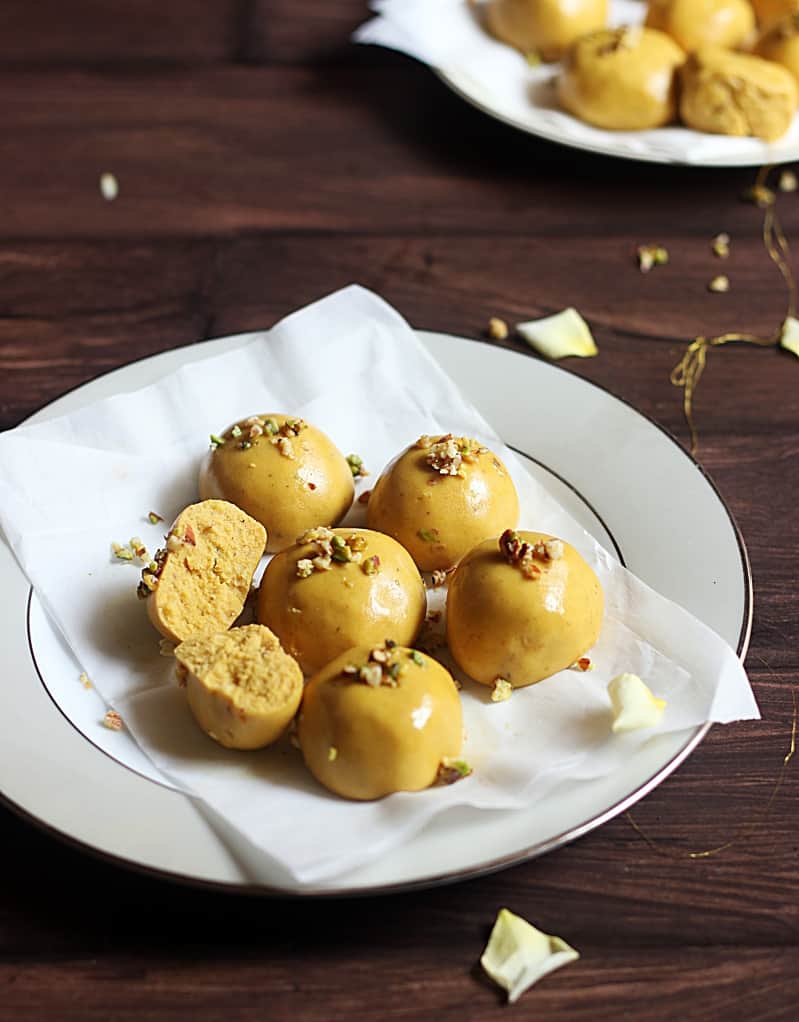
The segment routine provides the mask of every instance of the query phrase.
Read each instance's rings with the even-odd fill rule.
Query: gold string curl
[[[693,412],[694,395],[705,368],[710,349],[730,343],[744,343],[762,347],[778,347],[785,319],[796,316],[797,298],[797,287],[790,260],[790,247],[778,217],[776,206],[776,195],[767,185],[768,176],[773,167],[767,166],[760,169],[755,183],[748,193],[748,197],[764,210],[762,240],[769,257],[781,274],[787,290],[787,307],[784,319],[771,335],[763,336],[742,332],[731,332],[713,337],[698,336],[689,345],[684,355],[671,372],[670,383],[683,389],[683,411],[690,433],[692,455],[697,453],[699,440]]]

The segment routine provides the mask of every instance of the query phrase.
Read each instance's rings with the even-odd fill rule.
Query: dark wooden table
[[[492,314],[516,322],[575,304],[593,326],[602,355],[569,367],[631,402],[686,442],[680,393],[669,384],[669,371],[692,336],[735,328],[770,333],[782,319],[785,293],[759,239],[763,212],[739,199],[754,172],[657,167],[601,159],[538,142],[492,121],[456,99],[428,70],[393,53],[353,48],[347,38],[366,13],[363,0],[154,0],[9,3],[0,9],[0,427],[10,427],[65,390],[134,359],[212,336],[266,326],[301,304],[354,280],[380,292],[416,326],[478,337]],[[135,875],[63,845],[6,810],[0,810],[0,1020],[270,1019],[492,1019],[506,1016],[552,1019],[794,1019],[799,1017],[798,762],[769,806],[789,738],[799,656],[796,585],[799,544],[799,362],[777,352],[739,346],[713,352],[697,400],[702,460],[736,515],[748,545],[755,579],[755,623],[747,663],[764,721],[716,728],[684,766],[635,809],[635,820],[660,850],[654,852],[623,815],[570,847],[491,877],[421,893],[337,903],[274,901],[202,892]],[[503,904],[569,939],[584,955],[579,963],[548,978],[510,1010],[475,966],[495,913]],[[645,277],[637,271],[632,251],[649,241],[668,246],[672,262]],[[785,194],[778,203],[788,234],[799,237],[799,195]],[[710,253],[710,239],[722,230],[733,235],[732,256],[723,266]],[[97,179],[109,170],[121,188],[113,203],[101,198]],[[732,280],[729,294],[709,294],[705,284],[720,271]],[[687,856],[737,837],[729,849],[708,859]]]

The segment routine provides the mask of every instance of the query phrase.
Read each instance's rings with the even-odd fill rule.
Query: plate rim
[[[390,883],[343,889],[313,885],[296,888],[209,879],[147,864],[95,846],[41,818],[0,790],[0,803],[24,820],[50,836],[97,859],[148,876],[198,889],[264,897],[333,899],[390,895],[471,880],[521,864],[580,838],[617,816],[644,797],[679,768],[706,736],[713,724],[708,722],[691,730],[684,743],[670,759],[624,797],[583,822],[547,839],[481,863],[474,867]],[[727,518],[737,543],[743,584],[744,605],[736,653],[742,661],[748,649],[753,621],[753,580],[747,548],[740,528],[732,511],[709,473],[668,428],[603,385],[588,379],[566,366],[544,360],[538,360],[558,371],[577,378],[581,383],[597,389],[658,429],[700,472]],[[102,379],[171,353],[221,341],[232,342],[260,332],[249,331],[220,338],[208,338],[145,355],[104,371],[68,389],[32,412],[19,425],[32,423],[46,410],[70,395]],[[534,357],[525,352],[499,346],[485,340],[414,328],[422,340],[439,338],[458,343],[467,342],[524,359]],[[131,769],[111,756],[117,766]],[[29,586],[28,603],[34,590]],[[105,751],[94,746],[95,750],[107,756]],[[150,779],[138,775],[144,784]]]
[[[615,151],[611,145],[603,146],[595,143],[568,138],[544,126],[534,128],[530,125],[485,103],[467,89],[463,83],[463,75],[457,71],[428,65],[440,81],[464,102],[495,120],[531,136],[571,149],[613,159],[619,159],[661,166],[670,166],[711,170],[760,167],[764,165],[779,165],[799,159],[799,143],[784,153],[768,151],[759,158],[747,156],[727,157],[723,159],[694,161],[655,152],[633,153]]]

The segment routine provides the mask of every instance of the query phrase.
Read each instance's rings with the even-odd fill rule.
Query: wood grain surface
[[[64,391],[134,359],[213,336],[270,325],[291,309],[355,280],[381,293],[416,326],[478,337],[492,314],[517,322],[576,304],[593,326],[602,354],[568,368],[607,387],[687,442],[680,393],[668,383],[670,370],[692,337],[736,328],[771,333],[785,314],[785,292],[761,245],[762,212],[740,199],[754,172],[656,167],[592,157],[517,134],[461,103],[428,70],[396,54],[349,45],[349,33],[368,13],[362,0],[244,0],[10,3],[0,9],[0,425],[9,428]],[[768,807],[789,739],[799,664],[796,581],[799,574],[799,362],[782,353],[739,346],[713,352],[695,404],[702,438],[699,456],[739,521],[753,565],[756,615],[747,665],[763,714],[762,722],[718,727],[680,769],[634,810],[634,821],[658,848],[654,851],[624,815],[557,853],[489,877],[427,892],[326,903],[263,900],[198,891],[123,870],[61,843],[6,809],[0,810],[0,1020],[335,1020],[488,1020],[506,1016],[566,1020],[787,1020],[799,1017],[799,763],[793,763]],[[496,912],[505,905],[580,948],[581,962],[549,977],[511,1009],[475,966]],[[636,269],[635,246],[654,242],[668,246],[672,262],[645,276]],[[789,236],[799,238],[799,194],[784,194],[778,208]],[[723,265],[712,255],[710,241],[721,230],[732,234],[732,257]],[[108,170],[120,181],[117,201],[103,201],[97,179]],[[694,860],[686,853],[726,842],[745,833],[720,855]],[[729,294],[710,294],[705,285],[720,271],[732,280]]]

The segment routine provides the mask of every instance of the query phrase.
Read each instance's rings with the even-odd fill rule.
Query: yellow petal
[[[785,320],[783,325],[779,343],[781,347],[789,351],[799,358],[799,319],[789,316]]]
[[[508,1002],[513,1003],[533,984],[552,971],[578,959],[580,954],[558,937],[545,934],[520,917],[503,908],[498,914],[487,945],[481,958],[481,965],[492,980],[508,992]]]
[[[590,357],[598,354],[598,349],[587,323],[575,308],[567,308],[561,312],[548,317],[516,325],[516,331],[531,347],[548,358],[557,359],[569,356]]]
[[[614,733],[626,732],[644,728],[654,728],[660,721],[667,704],[665,700],[657,698],[637,675],[629,673],[621,673],[607,685],[614,716],[612,728]]]

